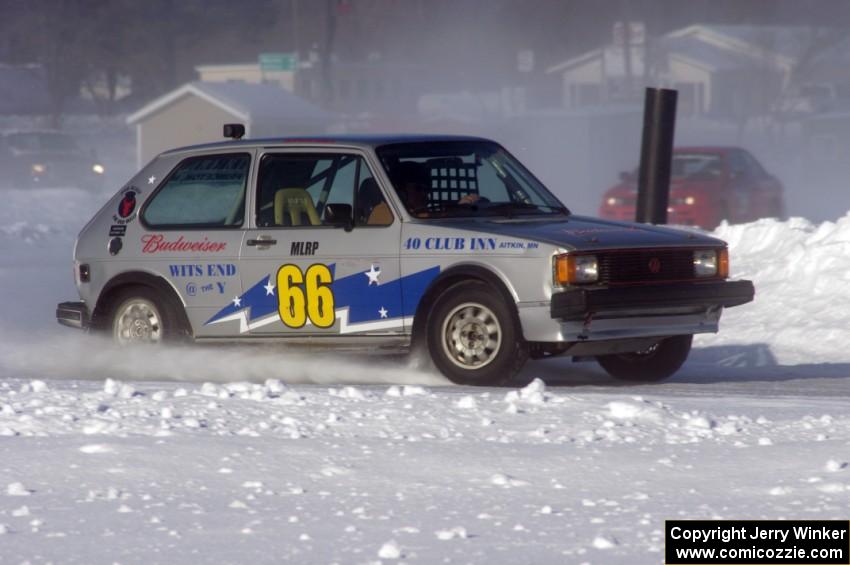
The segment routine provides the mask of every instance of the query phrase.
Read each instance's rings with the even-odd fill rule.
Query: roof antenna
[[[245,134],[245,125],[237,123],[235,124],[224,124],[223,129],[223,136],[230,139],[238,140],[242,138]]]

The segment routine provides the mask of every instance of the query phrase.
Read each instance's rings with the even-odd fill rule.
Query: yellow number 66
[[[300,328],[304,326],[308,318],[313,325],[319,328],[330,328],[335,321],[334,298],[329,285],[332,281],[332,276],[328,266],[321,264],[311,265],[303,274],[298,266],[291,264],[285,264],[280,267],[277,274],[279,313],[281,321],[290,328]]]

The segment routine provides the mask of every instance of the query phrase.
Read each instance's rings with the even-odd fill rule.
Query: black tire
[[[181,341],[187,335],[173,304],[154,289],[144,286],[132,286],[121,289],[111,298],[108,314],[99,326],[115,343],[121,345],[152,344]]]
[[[637,382],[657,382],[672,376],[683,364],[687,358],[691,348],[693,335],[680,335],[663,339],[646,351],[638,352],[597,356],[597,362],[612,376],[618,379]]]
[[[445,290],[436,301],[427,322],[427,343],[430,356],[436,366],[448,379],[457,384],[499,386],[509,384],[528,359],[528,347],[522,337],[517,316],[494,287],[479,281],[469,281],[456,284]]]

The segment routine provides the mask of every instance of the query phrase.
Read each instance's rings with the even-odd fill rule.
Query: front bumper
[[[675,284],[604,288],[581,288],[563,291],[553,295],[551,301],[518,303],[518,311],[524,339],[531,342],[558,342],[562,343],[656,337],[717,332],[723,308],[746,303],[753,299],[754,291],[751,281],[708,281],[686,284]]]
[[[680,284],[569,290],[554,294],[551,303],[551,317],[565,321],[576,321],[585,320],[590,316],[604,316],[633,315],[638,312],[659,314],[690,311],[705,311],[722,307],[731,307],[751,302],[755,296],[752,281],[742,280],[740,281],[721,281]]]
[[[90,325],[90,315],[87,307],[84,302],[64,302],[57,305],[56,314],[57,322],[63,325],[79,329],[87,329]]]

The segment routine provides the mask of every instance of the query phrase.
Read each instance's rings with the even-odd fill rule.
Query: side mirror
[[[353,221],[352,206],[348,204],[338,203],[334,203],[325,205],[324,215],[325,223],[336,227],[341,227],[348,231],[353,230]]]

